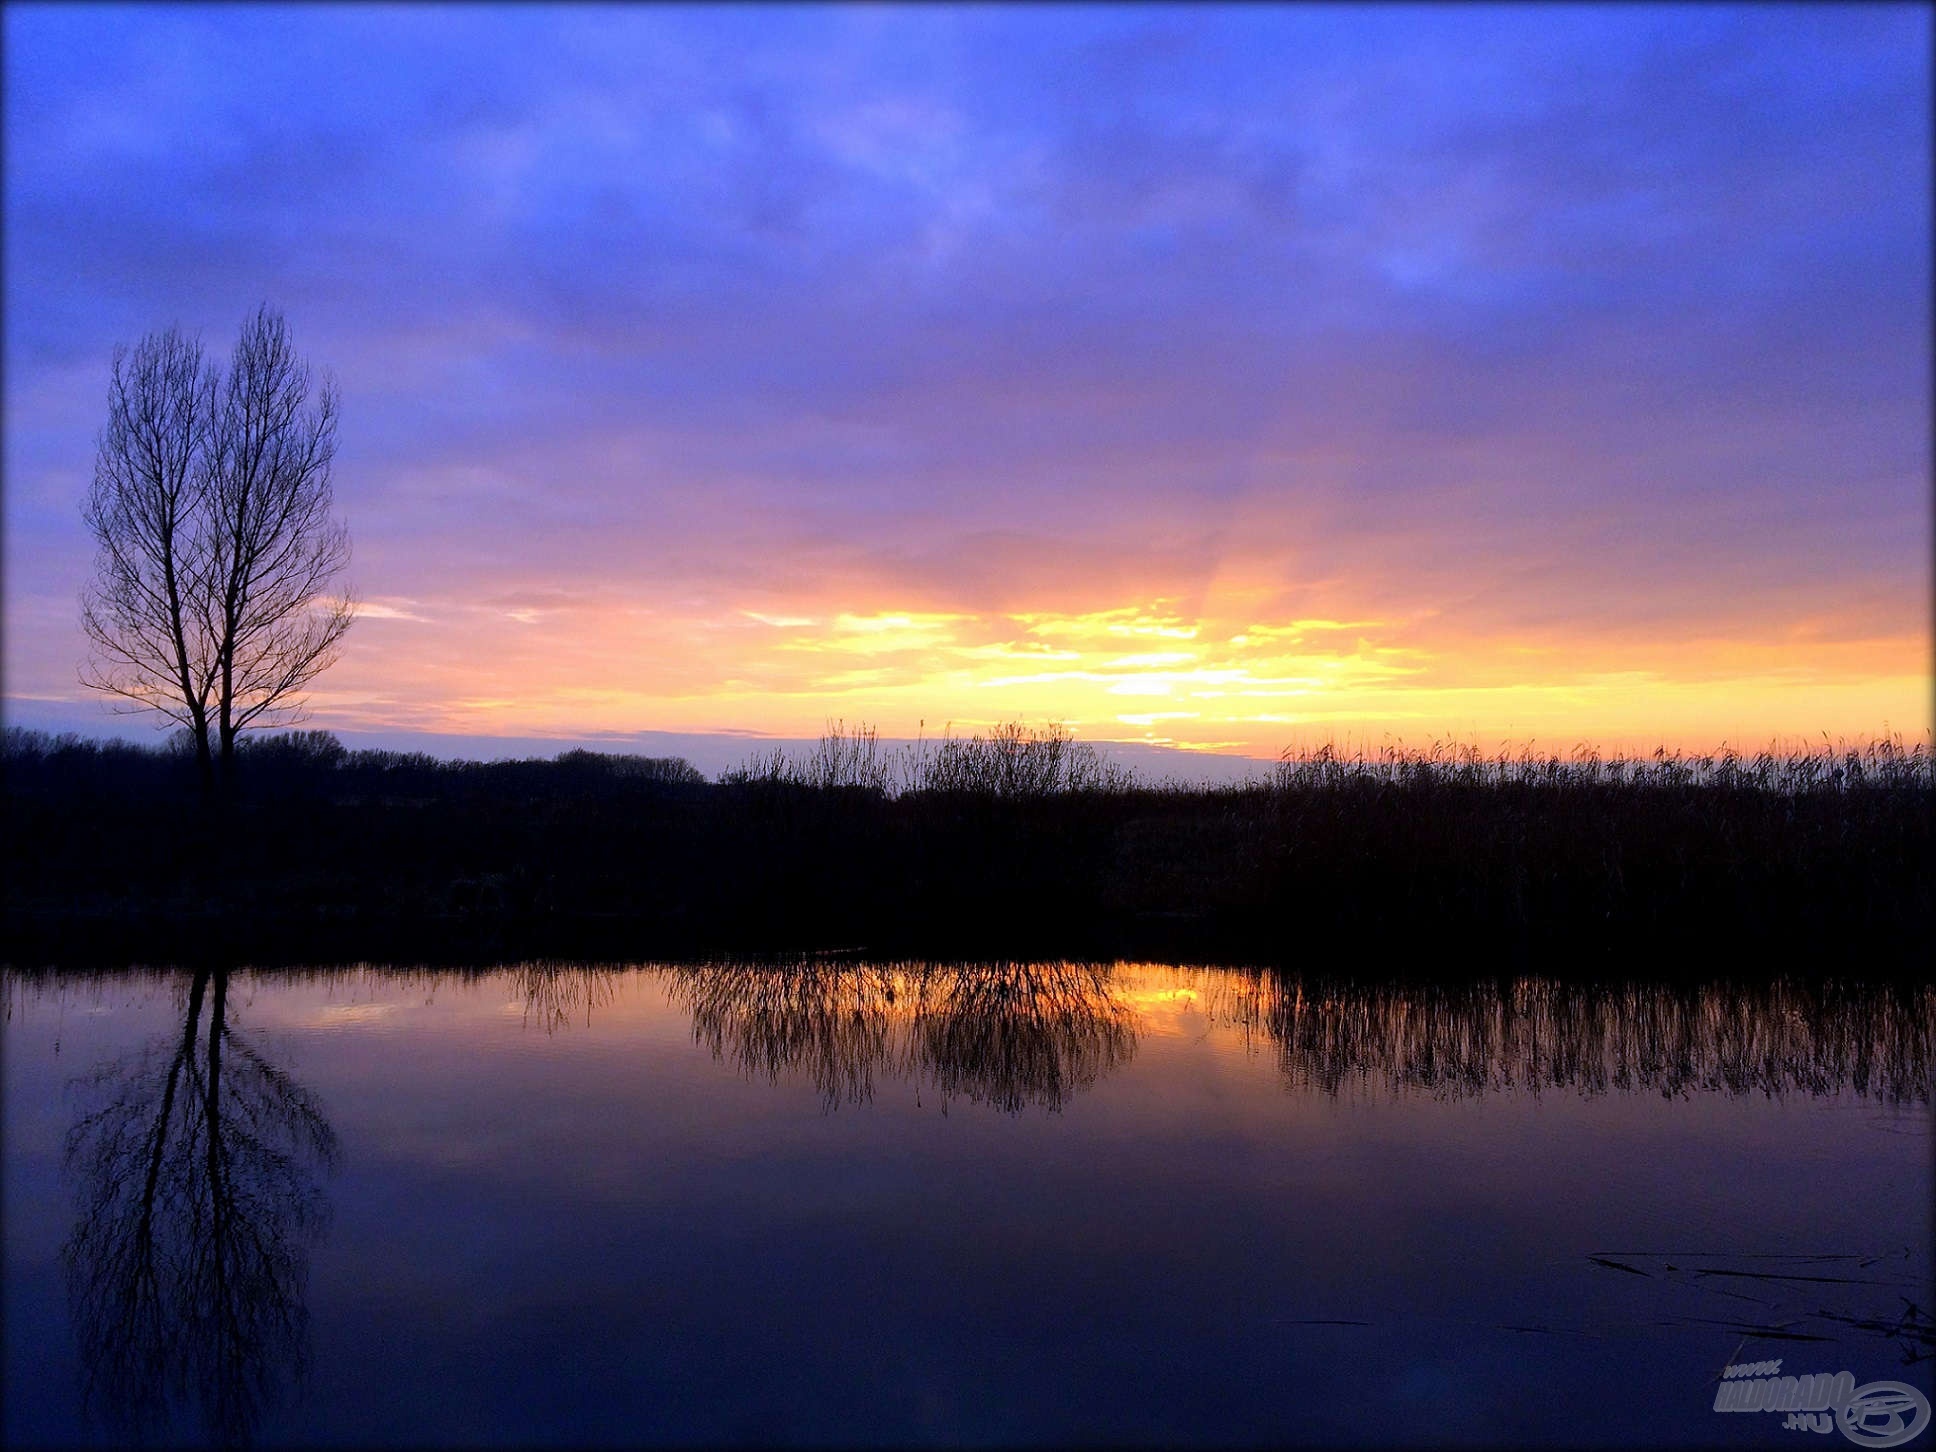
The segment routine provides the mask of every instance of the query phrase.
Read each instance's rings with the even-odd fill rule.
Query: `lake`
[[[1117,1444],[1824,1445],[1786,1425],[1809,1411],[1715,1411],[1727,1367],[1779,1361],[1756,1378],[1830,1373],[1931,1396],[1931,1076],[1936,1057],[1936,989],[1832,979],[1661,984],[1522,978],[1449,983],[1138,964],[883,964],[823,958],[797,964],[7,973],[5,988],[5,1439],[8,1445],[247,1440],[266,1445]],[[1819,1422],[1836,1446],[1915,1426],[1914,1395],[1875,1392]]]

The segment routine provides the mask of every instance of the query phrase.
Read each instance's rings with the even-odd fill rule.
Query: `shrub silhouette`
[[[11,730],[5,736],[9,955],[199,951],[211,941],[254,955],[461,956],[483,948],[549,956],[865,947],[906,954],[1209,956],[1304,964],[1368,950],[1529,957],[1745,954],[1867,964],[1920,943],[1936,923],[1929,860],[1936,795],[1929,745],[1889,738],[1793,753],[1619,756],[1490,753],[1448,744],[1349,756],[1327,749],[1288,757],[1259,780],[1223,787],[1142,784],[1060,730],[1017,727],[886,751],[870,728],[835,727],[803,761],[776,752],[710,783],[684,761],[569,751],[553,761],[443,762],[415,753],[346,750],[325,732],[263,738],[246,746],[225,830],[195,803],[195,763],[178,752]]]

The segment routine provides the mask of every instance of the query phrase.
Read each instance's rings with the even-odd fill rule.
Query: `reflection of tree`
[[[164,1432],[176,1407],[197,1406],[206,1436],[228,1443],[247,1442],[260,1418],[305,1370],[307,1325],[303,1295],[309,1248],[326,1223],[327,1205],[309,1167],[334,1163],[337,1143],[316,1099],[240,1037],[228,1017],[228,972],[200,969],[188,987],[182,1030],[98,1070],[90,1083],[94,1105],[68,1134],[67,1167],[77,1184],[78,1220],[62,1252],[91,1407],[131,1440]]]
[[[805,1068],[830,1106],[871,1099],[876,1075],[931,1081],[945,1094],[962,1094],[1014,1114],[1031,1103],[1054,1109],[1132,1056],[1136,1045],[1135,1014],[1113,994],[1110,969],[1078,964],[882,965],[811,961],[786,967],[722,964],[673,969],[674,992],[693,1013],[695,1037],[722,1058],[729,1054],[744,1072],[773,1078]]]
[[[1268,1038],[1289,1081],[1334,1094],[1354,1084],[1423,1091],[1447,1097],[1514,1089],[1564,1088],[1586,1093],[1649,1091],[1671,1096],[1695,1092],[1832,1094],[1846,1090],[1889,1100],[1928,1100],[1936,1057],[1936,989],[1825,983],[1712,984],[1681,988],[1635,983],[1600,986],[1543,979],[1416,986],[1262,975],[1224,978],[1205,1006]]]

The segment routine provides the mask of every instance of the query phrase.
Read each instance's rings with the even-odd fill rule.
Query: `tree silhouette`
[[[265,305],[246,321],[226,373],[206,359],[200,344],[170,327],[115,355],[107,424],[98,440],[95,475],[83,514],[97,547],[95,577],[83,595],[82,624],[94,650],[82,683],[179,723],[191,733],[205,789],[232,777],[237,735],[249,727],[301,720],[301,690],[330,664],[354,613],[351,597],[328,592],[350,556],[347,528],[333,513],[331,479],[339,396],[327,378],[315,387],[310,368],[295,355],[284,319]]]

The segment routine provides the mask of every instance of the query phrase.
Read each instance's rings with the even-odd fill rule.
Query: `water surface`
[[[1537,979],[1443,987],[1146,965],[883,965],[829,962],[609,969],[535,964],[474,974],[386,969],[8,975],[5,1024],[6,1438],[9,1444],[248,1439],[265,1444],[1146,1443],[1776,1444],[1795,1441],[1779,1414],[1712,1411],[1721,1368],[1750,1358],[1930,1389],[1930,1088],[1936,993],[1853,983],[1590,988]]]

